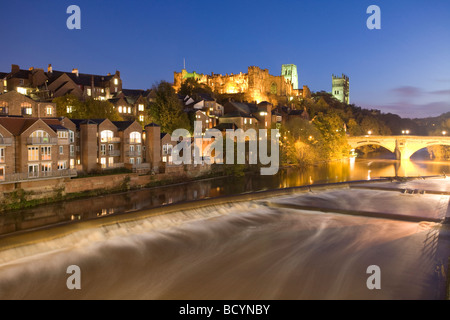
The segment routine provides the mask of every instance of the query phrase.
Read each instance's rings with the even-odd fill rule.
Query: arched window
[[[49,136],[50,135],[46,132],[42,130],[37,130],[33,132],[30,136],[30,138],[48,138]]]
[[[103,130],[105,131],[102,131],[100,135],[101,135],[101,142],[111,142],[114,136],[114,133],[112,131],[108,130]]]
[[[270,91],[272,95],[273,94],[276,95],[277,93],[277,85],[274,81],[271,85]]]
[[[130,143],[141,143],[141,133],[137,132],[134,132],[130,133]]]

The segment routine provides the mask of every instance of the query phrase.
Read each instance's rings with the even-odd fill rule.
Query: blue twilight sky
[[[307,84],[312,91],[331,91],[331,75],[346,73],[350,78],[350,101],[365,108],[375,108],[409,117],[435,116],[450,110],[450,0],[369,0],[279,0],[240,1],[198,0],[171,1],[95,0],[34,0],[10,1],[0,0],[0,15],[2,23],[0,54],[0,72],[9,72],[12,64],[19,64],[24,70],[30,67],[45,68],[50,62],[55,70],[71,71],[73,67],[84,73],[105,74],[119,70],[126,89],[147,89],[160,80],[173,81],[173,72],[181,69],[185,57],[187,70],[202,73],[232,73],[247,72],[247,66],[254,65],[269,69],[270,74],[280,75],[282,63],[292,63],[298,65],[300,86]],[[81,8],[81,30],[70,30],[66,28],[67,7],[74,4]],[[366,27],[367,9],[373,3],[381,8],[381,30],[370,30]]]

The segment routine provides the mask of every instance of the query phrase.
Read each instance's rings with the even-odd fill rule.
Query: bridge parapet
[[[446,145],[450,146],[450,137],[444,136],[393,136],[374,136],[369,135],[365,136],[348,137],[348,144],[354,149],[367,145],[377,145],[383,147],[396,154],[396,158],[399,160],[407,160],[415,153],[420,150],[435,145]]]

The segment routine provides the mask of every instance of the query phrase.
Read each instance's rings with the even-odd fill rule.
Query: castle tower
[[[344,103],[348,104],[350,103],[349,94],[349,79],[350,78],[343,74],[342,73],[342,77],[337,77],[339,76],[332,75],[332,94],[335,98]]]
[[[297,66],[293,64],[283,64],[282,67],[281,74],[286,80],[290,80],[293,85],[293,89],[296,90],[298,89],[298,77]]]

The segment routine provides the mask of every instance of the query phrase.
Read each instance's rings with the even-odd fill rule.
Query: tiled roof
[[[132,125],[135,121],[112,121],[113,124],[117,127],[119,131],[123,131],[125,130]]]
[[[109,81],[113,76],[114,75],[110,75],[108,76],[87,74],[79,73],[78,75],[74,73],[68,72],[58,71],[54,71],[50,73],[46,73],[49,78],[49,83],[51,83],[57,79],[64,74],[65,74],[74,81],[77,85],[90,86],[91,86],[92,82],[93,79],[94,82],[94,86],[101,86],[102,82]]]

